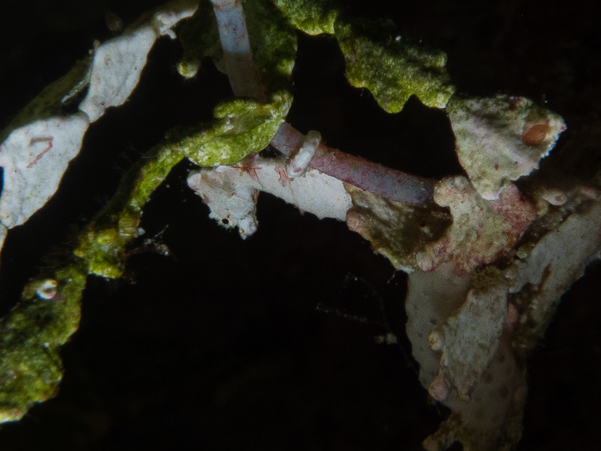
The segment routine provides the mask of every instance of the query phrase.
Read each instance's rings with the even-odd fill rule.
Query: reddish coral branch
[[[391,200],[405,202],[413,204],[421,204],[432,199],[434,181],[414,176],[373,163],[359,157],[352,156],[320,144],[314,156],[308,166],[357,187],[383,196]],[[305,139],[304,135],[285,122],[280,128],[271,141],[271,145],[287,156],[294,155],[301,146]]]

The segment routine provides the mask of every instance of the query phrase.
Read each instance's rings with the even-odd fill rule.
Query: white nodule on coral
[[[297,152],[289,159],[287,167],[287,175],[291,179],[296,177],[303,176],[305,173],[309,164],[321,142],[321,134],[316,131],[312,130],[308,132],[303,143]]]
[[[81,112],[67,117],[54,117],[44,120],[37,121],[12,131],[4,142],[0,146],[0,166],[4,167],[3,191],[0,200],[0,220],[6,227],[11,228],[24,223],[34,213],[46,203],[55,192],[70,160],[78,154],[84,134],[89,125],[88,117]]]
[[[546,188],[542,190],[541,197],[543,199],[550,204],[554,206],[560,206],[564,204],[568,200],[566,193],[558,189],[554,188]]]
[[[430,348],[435,351],[438,351],[442,349],[444,345],[444,338],[441,332],[437,331],[433,331],[429,334],[428,339]]]
[[[438,401],[444,401],[447,397],[449,388],[445,380],[444,370],[443,372],[442,368],[437,375],[432,381],[428,388],[428,392],[432,398]]]

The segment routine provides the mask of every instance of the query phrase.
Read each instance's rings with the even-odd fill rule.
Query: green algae
[[[54,395],[63,375],[58,349],[77,330],[80,316],[80,302],[87,275],[114,278],[121,277],[125,270],[129,250],[141,233],[139,227],[144,206],[175,165],[186,158],[204,167],[237,163],[247,155],[265,148],[284,120],[292,104],[290,81],[296,53],[296,29],[311,34],[329,33],[335,35],[345,56],[348,81],[355,86],[369,89],[382,107],[389,112],[399,112],[410,95],[416,95],[428,106],[443,107],[453,91],[444,68],[446,56],[439,52],[424,53],[419,47],[395,39],[394,29],[382,22],[362,22],[345,19],[331,1],[305,0],[247,0],[244,5],[253,57],[268,99],[264,105],[251,99],[235,99],[223,102],[214,111],[214,121],[189,128],[178,128],[169,132],[167,140],[152,149],[126,173],[113,198],[78,235],[72,248],[66,248],[67,260],[33,280],[25,287],[21,302],[0,322],[3,332],[0,342],[0,422],[19,420],[34,403],[44,401]],[[219,68],[222,54],[211,4],[208,0],[202,0],[195,15],[183,25],[178,34],[185,52],[179,68],[184,77],[192,77],[204,58],[211,57]],[[5,137],[11,130],[32,120],[59,114],[62,108],[61,101],[84,77],[89,64],[88,59],[78,62],[69,74],[49,86],[17,116],[0,138]],[[40,296],[39,287],[47,280],[57,281],[57,293],[48,300]]]
[[[60,267],[53,272],[45,273],[43,277],[32,281],[25,287],[21,301],[9,314],[0,320],[0,327],[3,332],[0,341],[0,422],[19,420],[34,403],[44,401],[55,395],[62,376],[62,367],[58,352],[59,346],[63,345],[78,328],[80,317],[80,303],[88,269],[80,259],[72,259],[71,263]],[[44,299],[36,294],[36,287],[44,280],[57,281],[57,290],[52,299]]]
[[[455,90],[445,69],[447,55],[443,52],[431,50],[405,36],[401,36],[392,22],[385,20],[360,20],[347,17],[338,9],[332,1],[308,0],[273,0],[295,28],[312,35],[324,33],[334,35],[344,55],[347,79],[353,87],[369,89],[381,108],[390,113],[400,112],[407,101],[412,95],[416,95],[427,107],[444,108]]]
[[[273,0],[273,2],[286,16],[293,27],[310,35],[327,34],[334,34],[334,25],[340,13],[334,1],[328,0]]]
[[[149,151],[149,158],[143,159],[129,171],[113,199],[80,234],[74,252],[74,263],[30,282],[24,289],[22,302],[0,321],[0,326],[4,332],[0,342],[0,374],[4,375],[0,380],[0,422],[19,420],[34,403],[46,400],[54,395],[62,377],[58,348],[78,329],[81,295],[88,274],[109,278],[121,277],[125,268],[128,244],[139,235],[139,224],[143,207],[152,193],[163,181],[175,164],[187,157],[201,162],[205,165],[233,164],[249,153],[262,150],[269,142],[284,118],[291,103],[291,97],[286,91],[273,94],[274,103],[262,105],[250,100],[237,99],[220,105],[214,112],[218,120],[198,134],[173,133],[178,137]],[[58,280],[58,294],[51,300],[42,299],[35,293],[41,282],[49,279]]]
[[[400,112],[407,101],[412,95],[416,95],[422,103],[429,107],[444,108],[455,90],[446,71],[446,53],[431,51],[396,33],[394,25],[390,21],[338,20],[335,27],[335,34],[345,58],[347,78],[352,85],[358,88],[366,88],[371,92],[381,108],[390,113]]]

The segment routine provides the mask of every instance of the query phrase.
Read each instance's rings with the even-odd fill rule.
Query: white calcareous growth
[[[36,211],[44,205],[55,192],[70,160],[77,155],[81,147],[83,136],[89,125],[88,116],[80,112],[67,117],[55,117],[34,122],[26,126],[14,130],[0,146],[0,164],[4,169],[4,182],[0,204],[0,220],[4,226],[10,228],[23,224]]]
[[[287,169],[287,174],[289,178],[293,178],[304,175],[310,162],[319,146],[321,142],[321,135],[319,132],[310,130],[305,140],[295,155],[290,157]]]
[[[587,264],[601,255],[601,201],[587,201],[591,204],[588,209],[579,213],[575,213],[568,217],[560,226],[546,234],[524,259],[516,262],[517,274],[510,288],[510,293],[518,293],[528,284],[538,287],[534,293],[530,304],[523,314],[524,321],[528,320],[533,324],[532,329],[533,333],[543,333],[549,313],[560,300],[560,295],[570,287],[572,283],[583,275]]]
[[[500,95],[492,98],[462,98],[455,95],[446,107],[456,139],[456,149],[459,160],[479,194],[485,199],[490,200],[498,199],[503,188],[512,181],[529,174],[538,167],[540,159],[548,155],[555,145],[560,133],[567,129],[561,116],[534,104],[530,99]]]
[[[301,210],[312,213],[321,218],[327,217],[345,220],[347,211],[352,207],[351,196],[345,191],[344,182],[310,168],[301,176],[290,179],[287,174],[289,163],[287,159],[264,158],[252,154],[236,166],[222,166],[212,169],[205,169],[191,172],[188,178],[188,185],[201,196],[211,210],[210,216],[229,228],[238,227],[240,235],[245,238],[253,234],[258,226],[255,211],[256,202],[259,191],[268,192],[296,206]]]
[[[429,272],[416,271],[410,274],[406,308],[408,317],[407,333],[412,345],[413,355],[420,365],[420,381],[434,399],[445,402],[453,414],[441,425],[439,430],[423,443],[426,450],[443,449],[459,439],[465,448],[487,450],[510,449],[497,444],[502,430],[508,443],[519,439],[526,390],[524,366],[517,363],[529,349],[526,345],[542,335],[561,296],[583,274],[587,263],[598,257],[601,251],[601,202],[582,196],[576,212],[571,213],[558,225],[553,225],[534,246],[526,243],[515,251],[516,257],[506,261],[501,270],[494,262],[476,271],[458,274],[453,261],[444,262]],[[518,306],[507,302],[508,298],[518,302]]]
[[[478,382],[497,351],[507,314],[507,291],[505,286],[500,285],[484,291],[476,290],[470,290],[467,295],[466,301],[455,314],[445,320],[439,328],[428,335],[430,347],[434,350],[440,350],[442,354],[440,359],[441,369],[447,384],[457,389],[457,398],[466,401],[470,399],[470,393],[474,384]]]
[[[482,198],[466,178],[461,175],[444,179],[435,186],[434,199],[438,205],[450,208],[453,219],[453,223],[442,239],[427,246],[417,257],[418,264],[423,271],[430,271],[446,262],[453,262],[455,271],[459,275],[468,274],[478,266],[492,262],[512,248],[522,234],[534,219],[535,211],[531,203],[522,195],[514,184],[509,185],[501,194],[499,200],[489,201]]]
[[[411,342],[413,356],[420,365],[419,380],[434,399],[441,401],[451,409],[451,416],[441,424],[439,430],[424,441],[423,446],[427,451],[445,449],[457,440],[461,441],[465,449],[482,450],[501,450],[510,449],[497,446],[500,437],[509,442],[520,435],[522,411],[525,391],[525,381],[523,369],[518,365],[511,347],[511,336],[503,331],[507,314],[506,287],[493,283],[487,288],[476,281],[474,275],[457,276],[452,262],[446,262],[431,272],[417,271],[409,275],[408,295],[406,299],[407,323],[407,334]],[[481,285],[475,290],[474,285]]]
[[[106,42],[96,49],[92,66],[88,93],[79,108],[89,116],[91,122],[98,119],[108,107],[121,105],[127,100],[139,81],[142,70],[146,63],[148,53],[158,37],[165,35],[175,39],[175,35],[171,29],[179,20],[190,16],[195,12],[197,5],[193,6],[194,2],[186,1],[170,2],[156,12],[151,19],[130,30],[126,30],[122,35]]]

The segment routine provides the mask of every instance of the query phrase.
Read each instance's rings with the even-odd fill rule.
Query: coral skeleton
[[[388,29],[376,21],[355,21],[321,1],[265,0],[174,0],[144,16],[120,35],[97,46],[66,75],[43,91],[0,136],[0,165],[5,169],[0,204],[0,245],[13,228],[23,224],[53,197],[69,164],[79,153],[85,133],[108,109],[126,103],[137,85],[151,48],[162,35],[181,39],[185,54],[178,68],[183,77],[194,77],[203,58],[209,57],[227,74],[235,97],[216,106],[213,122],[190,129],[176,129],[128,172],[115,196],[78,235],[64,262],[40,274],[24,288],[21,302],[0,322],[3,338],[0,344],[0,373],[14,376],[0,378],[0,422],[20,420],[32,405],[54,396],[63,374],[51,358],[79,327],[81,297],[89,274],[110,279],[121,278],[135,239],[144,233],[139,224],[145,203],[177,163],[186,159],[197,165],[186,181],[211,209],[210,215],[223,227],[236,229],[245,240],[258,230],[256,210],[259,192],[267,192],[319,218],[335,218],[363,237],[398,270],[409,273],[409,290],[406,298],[407,332],[419,370],[419,380],[431,398],[451,408],[451,416],[422,444],[425,450],[440,450],[459,440],[467,450],[507,450],[520,440],[526,392],[525,357],[542,336],[562,295],[601,252],[601,168],[597,167],[596,177],[578,180],[566,176],[549,183],[540,167],[542,157],[553,163],[553,149],[566,125],[562,117],[522,97],[499,95],[488,98],[460,97],[450,82],[444,53],[424,50],[393,34],[383,41],[376,34]],[[326,146],[319,130],[301,133],[285,120],[293,101],[290,80],[296,52],[296,31],[333,34],[344,56],[348,81],[357,88],[367,88],[385,111],[397,114],[411,96],[417,96],[427,107],[445,110],[456,139],[455,151],[465,172],[436,180],[411,175]],[[57,115],[57,109],[82,83],[88,86],[75,114]],[[42,328],[36,322],[41,315],[58,327]],[[493,401],[496,409],[482,408]]]

